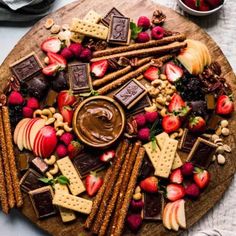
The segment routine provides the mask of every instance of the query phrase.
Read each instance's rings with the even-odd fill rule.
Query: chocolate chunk
[[[45,173],[48,169],[48,165],[44,162],[42,158],[39,157],[35,157],[32,161],[33,166],[39,171],[42,173]]]
[[[18,166],[20,170],[21,171],[25,171],[29,169],[29,155],[22,153],[21,152],[18,156]]]
[[[128,45],[130,41],[131,34],[130,27],[130,19],[126,17],[121,16],[117,16],[113,15],[111,19],[111,22],[109,28],[108,42],[113,44],[117,44]]]
[[[51,78],[51,83],[52,89],[56,91],[56,92],[60,92],[60,91],[69,89],[68,82],[67,73],[64,71],[59,71],[55,77]]]
[[[139,101],[147,94],[147,92],[144,86],[136,80],[134,79],[124,85],[118,92],[114,94],[114,98],[125,107],[128,109],[129,109],[132,107]]]
[[[51,187],[50,186],[46,186],[46,187],[39,188],[29,192],[29,195],[34,208],[36,214],[38,218],[42,218],[57,214],[56,213],[56,208],[52,203],[53,195],[53,191]]]
[[[164,199],[163,195],[159,192],[157,193],[144,193],[144,200],[143,215],[143,219],[148,220],[152,220],[154,221],[161,220],[162,216],[162,213],[164,205]]]
[[[140,171],[139,177],[139,181],[140,181],[150,176],[154,175],[155,170],[150,160],[147,156],[148,155],[145,155]]]
[[[189,103],[189,104],[192,109],[192,113],[197,116],[200,116],[205,117],[207,114],[207,105],[205,101],[198,100],[200,101],[193,101]]]
[[[211,162],[214,154],[217,147],[215,144],[199,137],[195,143],[187,159],[187,160],[192,162],[195,165],[201,168],[206,169],[207,169]]]
[[[111,19],[113,15],[118,16],[125,16],[114,7],[106,14],[106,16],[101,20],[102,22],[105,26],[109,26],[111,21]]]
[[[90,171],[96,171],[100,170],[104,168],[104,163],[100,161],[98,153],[86,153],[84,152],[73,158],[73,163],[78,172],[79,173],[81,178],[82,178],[86,177],[87,173],[88,175]]]
[[[73,64],[68,67],[69,75],[69,81],[70,87],[74,94],[84,93],[89,92],[92,90],[92,85],[91,81],[89,64],[87,63],[80,63],[76,64]]]
[[[40,72],[42,68],[42,66],[38,58],[34,52],[22,58],[11,65],[10,66],[11,69],[13,73],[20,81],[24,81],[29,79],[30,78],[34,75]]]
[[[41,175],[35,171],[31,169],[29,169],[24,175],[21,179],[20,182],[21,189],[26,192],[28,192],[35,189],[40,188],[44,186],[45,186],[44,183],[39,180],[39,178],[42,178],[42,175]]]
[[[214,132],[219,126],[219,124],[222,119],[220,116],[213,114],[207,121],[207,131]]]
[[[58,93],[53,90],[49,90],[49,91],[46,98],[43,103],[44,106],[46,106],[50,107],[55,105],[57,101],[57,99]]]
[[[215,108],[215,99],[214,94],[207,94],[206,93],[205,98],[207,105],[207,109],[210,110],[214,110]]]
[[[184,152],[189,153],[191,150],[198,137],[197,135],[191,132],[187,129],[184,129],[184,130],[183,134],[179,143],[179,149]]]

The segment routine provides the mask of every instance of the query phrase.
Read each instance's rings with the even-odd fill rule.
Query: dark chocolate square
[[[34,75],[41,71],[42,67],[40,62],[39,61],[39,60],[35,54],[36,53],[32,53],[26,56],[27,57],[22,58],[11,65],[10,67],[14,75],[21,81],[27,80],[33,76]]]
[[[218,146],[213,143],[199,137],[195,143],[187,159],[187,160],[192,162],[195,165],[201,168],[206,169],[207,169],[210,164],[212,160],[212,158],[215,153],[217,147]]]
[[[73,64],[68,67],[69,75],[69,82],[71,90],[76,94],[78,93],[82,93],[91,91],[92,87],[91,79],[90,74],[89,64],[87,63],[79,63],[77,64]]]
[[[118,16],[125,16],[114,7],[106,14],[106,16],[102,19],[102,23],[107,26],[109,26],[111,21],[111,19],[113,15]]]
[[[34,208],[36,214],[38,218],[42,218],[57,214],[56,213],[56,207],[52,204],[53,196],[53,191],[51,187],[50,186],[46,186],[29,192],[30,198]]]
[[[184,131],[179,144],[179,149],[184,152],[189,153],[191,150],[198,137],[199,136],[191,132],[187,129],[184,129]]]

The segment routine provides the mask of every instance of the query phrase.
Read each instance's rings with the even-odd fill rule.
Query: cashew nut
[[[72,128],[68,126],[68,125],[67,121],[66,124],[65,122],[63,127],[66,132],[71,132],[72,130]]]
[[[53,107],[50,107],[48,108],[51,112],[52,113],[54,114],[56,111],[57,110]]]
[[[151,84],[151,85],[155,87],[161,84],[162,81],[158,79],[156,79],[152,81]]]
[[[167,78],[165,74],[160,74],[160,76],[159,76],[161,80],[166,80]]]
[[[154,103],[152,106],[146,107],[143,109],[147,112],[153,112],[157,111],[156,105]]]
[[[156,107],[161,110],[165,107],[164,106],[158,103],[156,103]]]
[[[171,134],[170,137],[170,138],[175,139],[178,137],[178,133],[176,132],[175,132]]]
[[[63,129],[64,127],[64,123],[61,121],[56,120],[54,123],[54,128],[57,130],[62,127]]]
[[[162,105],[165,105],[166,101],[166,98],[162,97],[158,97],[156,98],[156,102],[157,102]]]
[[[155,97],[160,93],[160,90],[156,88],[152,87],[152,88],[149,92],[150,96]]]
[[[42,110],[38,109],[34,111],[33,116],[34,118],[38,116],[41,116],[42,114]]]
[[[47,121],[48,119],[48,117],[44,115],[41,115],[41,118]]]
[[[46,175],[48,179],[53,179],[53,176],[52,175],[49,171],[45,173],[47,174],[44,175]]]
[[[44,115],[48,117],[49,118],[53,117],[52,116],[52,112],[48,109],[46,108],[42,110],[42,115]]]
[[[168,109],[164,108],[160,111],[160,115],[163,117],[167,115],[167,110]]]
[[[63,121],[63,117],[60,113],[56,113],[52,116],[58,121],[64,122]]]
[[[49,173],[52,175],[54,175],[58,173],[59,169],[57,163],[56,165],[55,163],[53,168],[49,170]]]
[[[51,155],[49,159],[45,158],[44,161],[47,165],[53,165],[56,161],[56,156],[55,155]]]
[[[49,125],[54,123],[55,122],[55,118],[53,117],[49,118],[45,123],[45,125]]]
[[[166,89],[166,95],[172,95],[174,92],[172,89]]]
[[[56,133],[56,136],[61,136],[65,131],[63,129],[59,129]]]
[[[182,137],[183,133],[184,132],[182,128],[179,128],[178,131],[178,137]]]

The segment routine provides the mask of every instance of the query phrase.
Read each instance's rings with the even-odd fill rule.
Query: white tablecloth
[[[230,187],[220,202],[202,219],[183,236],[204,236],[208,235],[213,236],[236,236],[236,180],[234,179]],[[236,69],[236,0],[228,0],[226,5],[223,10],[213,16],[201,18],[191,17],[192,20],[206,30],[219,45],[228,59],[235,71]],[[15,209],[9,216],[6,216],[0,211],[0,236],[43,236],[47,235],[22,217]],[[1,50],[0,57],[0,63],[2,63],[4,59],[12,49],[17,42],[29,29],[28,27],[9,27],[0,25],[0,46]],[[177,5],[176,0],[154,0],[154,2],[165,5],[182,13],[182,12]],[[73,1],[74,0],[57,0],[54,5],[53,10],[55,10]]]

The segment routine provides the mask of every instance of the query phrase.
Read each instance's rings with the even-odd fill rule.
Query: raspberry
[[[91,60],[92,57],[92,53],[90,49],[88,48],[84,48],[81,53],[80,55],[80,59],[87,62]]]
[[[139,28],[140,27],[141,27],[145,30],[149,28],[150,26],[150,22],[149,18],[146,17],[146,16],[143,16],[139,17],[137,24]]]
[[[143,128],[139,130],[138,133],[138,138],[143,141],[149,141],[150,137],[150,129],[148,128]]]
[[[67,147],[71,142],[71,140],[72,142],[74,138],[73,134],[72,134],[68,132],[64,133],[60,138],[61,143],[62,141]]]
[[[70,45],[68,49],[74,54],[74,56],[78,58],[79,56],[80,58],[80,55],[83,49],[82,45],[79,43],[74,43],[70,44]]]
[[[158,113],[156,112],[146,112],[145,115],[146,121],[152,123],[154,123],[158,117]]]
[[[12,91],[9,96],[8,99],[8,103],[11,105],[21,105],[24,101],[23,97],[22,97],[21,93],[20,93],[16,91]]]
[[[56,152],[59,158],[64,157],[67,155],[67,149],[65,145],[63,144],[59,144],[56,149]]]
[[[200,194],[200,190],[198,186],[194,183],[193,183],[189,185],[185,188],[185,192],[187,196],[194,199],[198,198]]]
[[[67,60],[69,60],[73,58],[74,56],[73,52],[68,48],[64,48],[63,50],[62,48],[61,54],[60,52],[61,56],[62,56]]]
[[[29,107],[25,106],[24,108],[23,106],[22,113],[24,118],[32,118],[33,116],[33,109]]]
[[[32,97],[28,99],[27,104],[26,106],[34,110],[38,109],[39,107],[39,103],[37,99],[33,97]]]
[[[193,164],[190,162],[186,162],[181,168],[181,173],[185,176],[191,176],[193,174],[194,168]]]
[[[141,114],[137,115],[134,117],[134,118],[136,122],[138,127],[142,127],[146,124],[146,120],[145,115]]]
[[[149,41],[150,39],[150,37],[147,32],[140,32],[137,36],[136,41],[139,43],[144,43]]]
[[[153,28],[151,32],[151,34],[152,38],[157,39],[162,39],[164,36],[164,29],[162,27],[158,26],[157,26]]]

